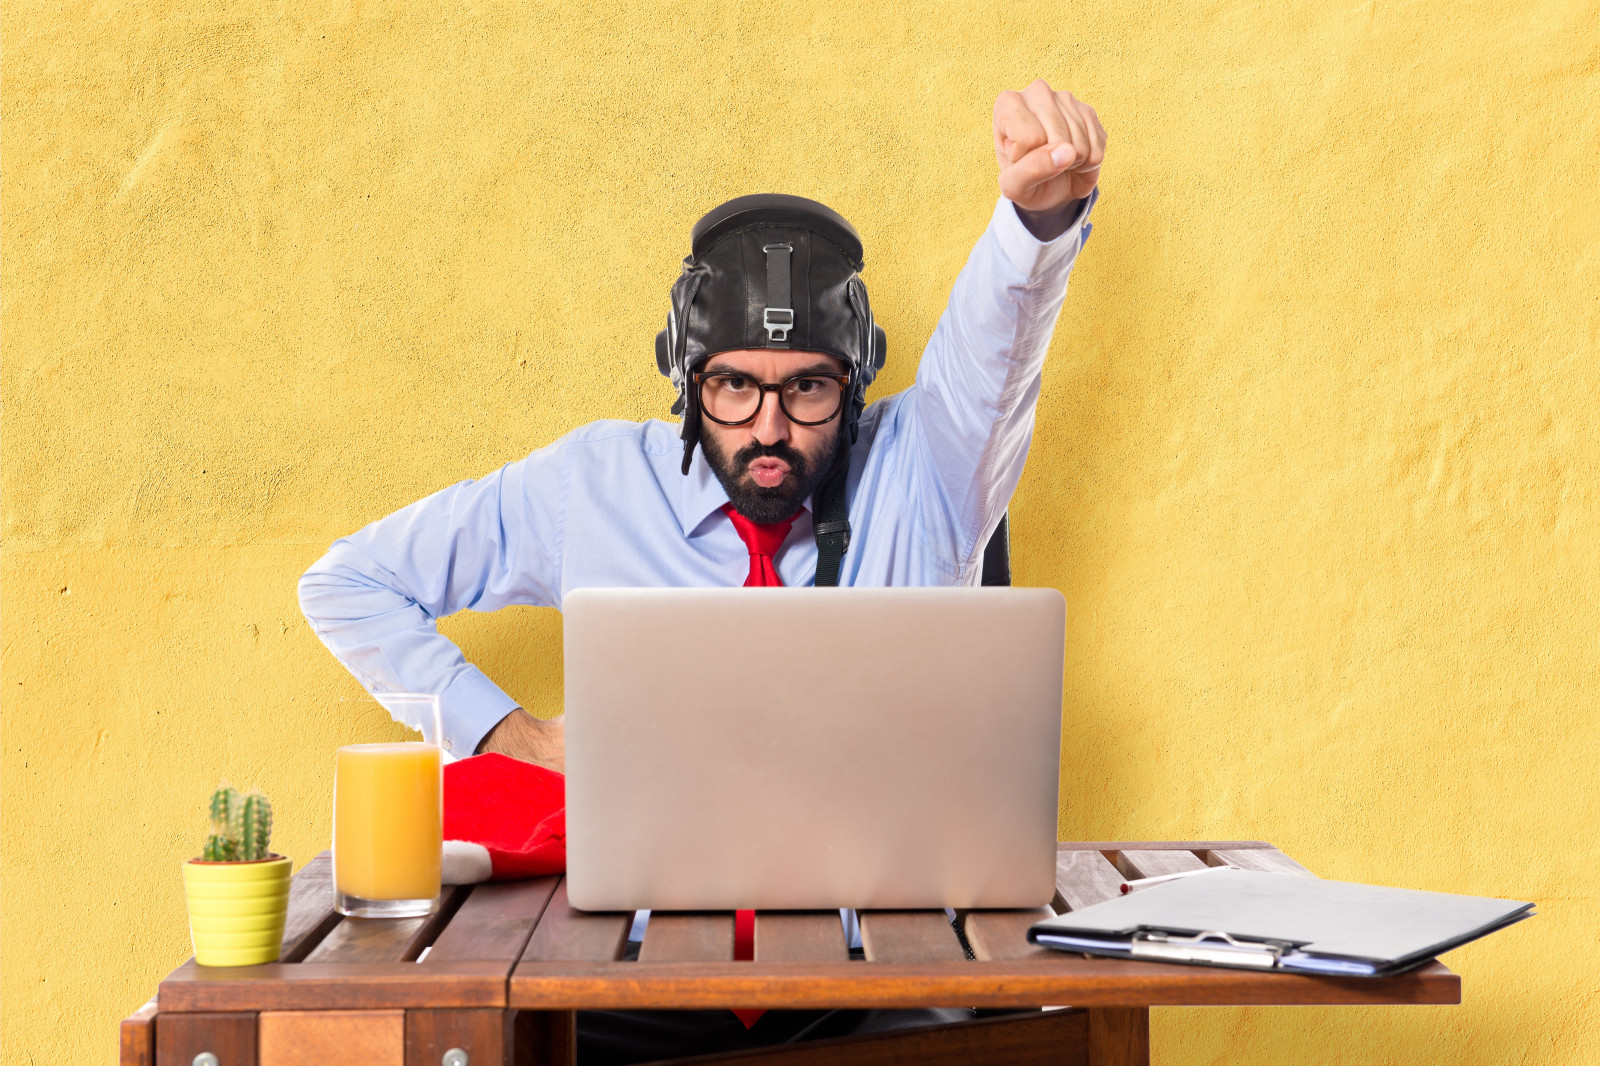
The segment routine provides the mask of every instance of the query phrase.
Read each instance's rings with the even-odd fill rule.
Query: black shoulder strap
[[[981,584],[985,586],[1011,586],[1012,580],[1009,552],[1008,516],[1003,514],[997,527],[987,544],[983,556],[981,570]]]
[[[815,587],[834,587],[838,585],[843,558],[848,549],[851,535],[846,495],[849,465],[847,458],[821,486],[815,495],[814,530],[818,553]]]

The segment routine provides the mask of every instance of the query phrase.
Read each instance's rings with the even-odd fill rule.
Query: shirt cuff
[[[1077,214],[1062,233],[1052,241],[1042,242],[1027,229],[1012,202],[1003,197],[998,201],[991,224],[1001,248],[1008,260],[1030,279],[1059,266],[1070,264],[1090,234],[1093,226],[1086,220],[1098,197],[1098,186],[1088,196],[1078,202]]]
[[[440,695],[440,714],[444,731],[443,746],[457,758],[466,758],[474,754],[478,745],[499,721],[518,707],[517,703],[476,668],[470,666],[455,677]]]

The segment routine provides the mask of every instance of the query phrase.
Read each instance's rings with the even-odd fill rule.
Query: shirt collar
[[[703,456],[703,449],[697,446],[694,451],[688,475],[679,477],[680,484],[674,500],[676,515],[685,538],[694,536],[712,515],[717,513],[729,500],[727,493]]]

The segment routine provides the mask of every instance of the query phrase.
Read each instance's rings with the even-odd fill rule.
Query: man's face
[[[787,418],[775,394],[765,394],[755,418],[737,426],[725,426],[701,417],[701,443],[707,459],[737,510],[756,523],[784,521],[794,514],[830,469],[840,437],[844,411],[822,425],[801,425]],[[846,363],[836,357],[814,352],[759,349],[718,353],[698,369],[705,373],[737,374],[753,382],[776,384],[806,374],[847,375]]]

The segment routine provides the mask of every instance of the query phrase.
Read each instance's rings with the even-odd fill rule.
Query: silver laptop
[[[1065,606],[1056,590],[993,588],[620,589],[576,589],[564,602],[568,884],[571,904],[586,910],[673,910],[981,907],[1020,908],[1047,905],[1054,891]]]

